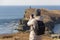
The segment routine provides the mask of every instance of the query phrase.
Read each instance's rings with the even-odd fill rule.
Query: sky
[[[23,18],[24,13],[25,9],[29,7],[30,6],[32,6],[32,8],[43,8],[52,9],[50,10],[55,9],[59,9],[60,10],[59,6],[60,8],[59,4],[60,6],[60,0],[0,0],[0,19],[4,19],[17,18]]]
[[[17,6],[22,5],[60,5],[60,0],[0,0],[0,5],[19,5]]]

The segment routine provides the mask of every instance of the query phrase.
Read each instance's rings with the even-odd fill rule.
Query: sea
[[[17,33],[19,31],[15,30],[18,26],[19,24],[19,19],[0,19],[0,34],[6,34]]]
[[[60,34],[60,24],[56,24],[54,28],[53,27],[53,32],[57,34]]]

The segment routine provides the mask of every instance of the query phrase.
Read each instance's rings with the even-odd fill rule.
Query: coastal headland
[[[52,29],[55,27],[53,26],[60,23],[60,10],[50,10],[42,8],[40,9],[41,11],[41,16],[45,17],[44,18],[43,21],[45,24],[45,26],[50,30],[47,30],[52,32],[50,33],[53,33]],[[20,32],[12,34],[6,34],[0,35],[0,40],[28,40],[29,38],[29,32],[27,32],[23,31],[25,32]],[[24,16],[23,20],[24,19],[23,21],[25,22],[22,22],[26,24],[25,26],[27,26],[27,24],[26,23],[29,19],[30,14],[35,13],[36,8],[27,8],[25,11]],[[48,35],[50,34],[46,35],[42,35],[41,39],[42,37],[42,40],[54,40]],[[19,24],[19,25],[20,26],[22,23]],[[20,22],[22,21],[21,19]],[[22,24],[22,26],[23,26],[23,25]],[[28,28],[27,27],[27,29],[28,29]]]

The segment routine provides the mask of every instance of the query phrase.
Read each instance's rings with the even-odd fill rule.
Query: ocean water
[[[15,30],[16,26],[17,28],[19,24],[18,25],[19,19],[0,19],[0,34],[9,34],[18,32],[19,31]]]
[[[53,30],[54,32],[55,33],[60,34],[60,24],[56,24]]]

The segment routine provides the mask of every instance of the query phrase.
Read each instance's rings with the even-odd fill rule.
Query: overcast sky
[[[19,5],[17,6],[22,5],[60,5],[60,0],[0,0],[0,5],[6,5],[4,6],[9,5]]]

